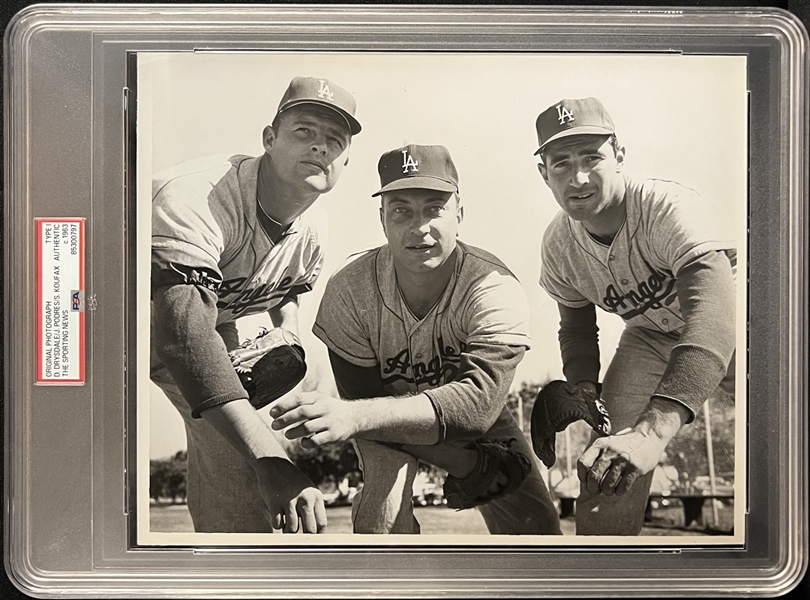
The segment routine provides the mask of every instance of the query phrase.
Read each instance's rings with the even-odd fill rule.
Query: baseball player
[[[559,519],[528,444],[505,405],[515,369],[529,347],[527,302],[521,284],[496,256],[456,240],[462,217],[456,169],[445,147],[409,145],[383,154],[378,164],[382,188],[373,196],[381,196],[380,218],[388,244],[359,255],[329,280],[312,330],[327,345],[339,393],[350,402],[315,392],[284,398],[272,407],[273,429],[287,429],[289,439],[303,438],[307,447],[353,438],[364,474],[364,488],[352,507],[355,533],[419,533],[419,525],[412,512],[413,483],[419,458],[445,469],[450,473],[444,491],[459,507],[478,506],[491,533],[560,534]]]
[[[706,399],[716,393],[734,394],[735,308],[735,245],[714,229],[721,220],[713,211],[712,204],[694,191],[671,181],[633,178],[623,173],[625,151],[618,141],[612,119],[597,98],[562,100],[540,114],[536,122],[540,173],[562,209],[547,228],[542,243],[541,285],[557,301],[561,318],[559,338],[566,381],[602,395],[612,422],[614,435],[595,440],[577,462],[581,486],[576,515],[578,534],[636,535],[640,532],[654,468],[667,445],[683,424],[690,423]],[[599,383],[600,365],[595,305],[625,320],[625,328],[603,382]]]
[[[283,95],[274,121],[263,130],[264,153],[259,157],[225,156],[192,161],[158,175],[153,182],[152,277],[152,380],[163,390],[184,418],[188,444],[188,504],[196,532],[266,532],[282,528],[286,532],[321,532],[327,525],[321,492],[290,461],[273,433],[248,401],[248,395],[228,356],[238,345],[235,321],[240,317],[266,312],[274,325],[296,334],[298,297],[313,287],[323,261],[324,223],[309,207],[334,187],[347,161],[352,136],[360,131],[352,95],[326,79],[296,77]]]

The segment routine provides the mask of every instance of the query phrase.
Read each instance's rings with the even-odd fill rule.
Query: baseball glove
[[[306,372],[305,354],[302,346],[296,335],[286,329],[280,328],[267,329],[263,328],[255,338],[247,340],[229,354],[232,363],[249,395],[249,401],[257,409],[263,408],[291,390],[303,379]]]
[[[552,467],[556,460],[555,447],[556,433],[564,431],[567,426],[578,420],[584,420],[602,437],[610,434],[611,426],[607,410],[598,395],[578,386],[555,379],[541,389],[536,398],[531,415],[531,429],[533,449],[535,453],[548,468]]]
[[[510,449],[515,438],[505,440],[479,440],[465,445],[469,449],[476,449],[478,453],[477,462],[473,470],[466,478],[462,479],[448,475],[443,486],[443,492],[449,507],[461,510],[479,506],[516,491],[531,471],[531,463],[528,457],[519,452]],[[506,483],[496,492],[490,492],[490,488],[494,480],[502,472],[507,478]]]

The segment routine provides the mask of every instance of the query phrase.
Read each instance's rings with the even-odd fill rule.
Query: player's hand
[[[323,533],[326,529],[327,523],[326,512],[322,492],[292,463],[286,459],[273,457],[259,459],[257,470],[259,492],[266,505],[265,514],[274,529],[282,529],[284,533],[296,533],[300,531],[307,533]]]
[[[312,448],[335,442],[349,440],[357,431],[358,420],[355,414],[356,403],[334,398],[319,392],[305,392],[281,399],[269,411],[274,420],[271,427],[275,430],[289,428],[284,435],[289,439],[303,438],[301,444],[306,448]]]
[[[578,476],[588,493],[593,494],[601,493],[607,496],[625,494],[633,485],[638,478],[653,470],[658,463],[667,442],[652,433],[644,433],[631,429],[626,429],[615,435],[597,439],[583,454],[577,464]]]

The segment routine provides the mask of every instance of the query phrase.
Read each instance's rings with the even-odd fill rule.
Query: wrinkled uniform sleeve
[[[654,396],[676,400],[686,406],[691,414],[690,422],[705,401],[714,391],[726,373],[736,344],[735,329],[736,296],[735,292],[736,248],[728,229],[730,221],[717,204],[689,189],[680,186],[667,188],[667,193],[652,194],[655,204],[646,227],[650,234],[650,249],[657,267],[670,270],[676,278],[676,288],[684,322],[679,341],[671,353],[667,368]]]
[[[493,425],[505,407],[508,392],[517,366],[530,346],[530,338],[528,333],[529,315],[528,303],[523,288],[513,276],[493,271],[477,283],[464,310],[463,320],[467,331],[467,344],[461,355],[459,371],[455,381],[425,392],[432,402],[439,421],[440,435],[439,442],[482,437]]]
[[[233,233],[234,207],[215,202],[208,202],[218,180],[225,175],[230,167],[229,163],[223,162],[218,167],[187,176],[164,181],[157,179],[152,205],[152,267],[161,270],[175,264],[191,267],[202,267],[222,277],[219,267],[219,262],[226,245],[226,238]]]
[[[170,372],[196,417],[206,408],[248,396],[230,363],[224,342],[216,331],[217,311],[217,288],[223,277],[218,265],[228,234],[232,235],[234,204],[208,202],[217,181],[230,169],[230,163],[217,160],[215,168],[202,168],[192,176],[173,178],[159,174],[153,183],[152,226],[152,309],[155,314],[155,343],[157,353]]]
[[[379,361],[370,341],[367,328],[361,319],[360,311],[351,293],[351,284],[348,271],[344,270],[335,274],[327,283],[313,328],[313,332],[327,347],[331,351],[352,364],[362,367],[375,367]]]
[[[578,291],[571,280],[563,271],[559,258],[563,256],[570,251],[565,234],[569,227],[565,215],[560,213],[549,226],[544,235],[541,247],[541,255],[540,284],[549,295],[553,299],[559,304],[573,308],[581,308],[591,304],[589,300]]]
[[[693,190],[680,186],[671,186],[664,192],[654,192],[649,195],[653,204],[648,211],[647,222],[644,226],[648,233],[650,242],[648,252],[653,260],[653,266],[670,271],[676,279],[680,276],[682,269],[707,254],[717,251],[725,253],[728,257],[732,267],[736,269],[736,247],[728,228],[730,220],[727,215],[723,213],[718,205],[707,198],[702,198]]]
[[[685,323],[678,342],[672,350],[666,370],[653,396],[678,401],[689,409],[691,415],[687,422],[691,422],[705,401],[719,385],[726,373],[736,346],[735,323],[736,295],[731,263],[725,252],[709,252],[682,268],[676,281],[677,292]]]

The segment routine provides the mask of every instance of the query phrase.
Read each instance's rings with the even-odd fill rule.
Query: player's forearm
[[[439,424],[439,441],[472,440],[482,437],[494,424],[505,407],[508,393],[517,366],[525,354],[525,347],[496,344],[471,344],[461,353],[461,362],[455,381],[425,392],[433,403]]]
[[[347,399],[373,398],[372,402],[389,401],[395,405],[376,404],[369,406],[360,403],[352,409],[362,414],[371,411],[378,413],[371,417],[379,422],[362,424],[363,432],[355,436],[366,439],[420,445],[433,444],[448,440],[477,439],[489,430],[502,412],[515,369],[525,353],[525,348],[496,344],[472,344],[463,352],[456,380],[413,397],[395,399],[382,397],[384,390],[378,367],[357,367],[330,350],[330,360],[340,396]],[[415,428],[406,434],[402,426]],[[395,413],[400,409],[404,410],[403,416]],[[391,417],[390,425],[386,424],[386,417]]]
[[[371,367],[360,367],[352,364],[330,350],[329,355],[336,384],[341,398],[348,399],[356,399],[384,397],[385,392],[380,373],[379,366]],[[451,446],[446,444],[432,445],[414,445],[408,439],[408,444],[396,444],[397,448],[417,458],[446,470],[451,474],[458,477],[466,477],[474,467],[476,462],[476,453],[457,446]]]
[[[392,443],[407,443],[417,445],[431,445],[438,442],[439,435],[438,418],[434,407],[429,398],[422,394],[414,396],[397,398],[384,396],[385,390],[380,376],[379,367],[361,367],[352,364],[330,350],[329,355],[333,373],[341,397],[352,401],[351,406],[355,419],[355,438]]]
[[[682,270],[678,275],[677,284],[678,297],[686,324],[681,333],[678,343],[672,350],[667,368],[653,396],[679,401],[690,411],[689,423],[707,398],[712,394],[726,374],[736,344],[735,329],[735,289],[731,265],[724,253],[714,252],[702,257]]]
[[[224,341],[216,331],[216,293],[198,286],[185,284],[158,287],[153,293],[153,308],[156,320],[154,344],[159,358],[163,361],[196,416],[204,409],[248,396],[231,364]]]
[[[274,433],[267,426],[258,413],[247,400],[241,399],[211,408],[202,413],[203,418],[208,422],[256,469],[258,460],[265,458],[280,458],[287,459],[287,454],[277,440]]]
[[[298,317],[299,308],[297,296],[286,296],[278,305],[268,310],[271,321],[275,327],[281,327],[288,330],[297,335],[299,334]]]
[[[388,397],[351,401],[353,412],[356,417],[354,438],[397,443],[407,443],[415,445],[431,445],[439,442],[439,429],[435,409],[430,399],[424,393],[415,396],[394,398]]]
[[[571,308],[559,303],[560,325],[558,336],[563,366],[563,374],[569,383],[577,384],[583,382],[590,382],[595,385],[599,382],[600,364],[600,357],[598,341],[598,328],[597,324],[595,306],[591,304],[581,308]]]
[[[657,438],[663,446],[667,445],[691,416],[690,411],[681,403],[659,398],[652,398],[632,429],[645,435]]]
[[[255,467],[258,459],[268,457],[282,457],[286,459],[286,454],[270,430],[247,400],[247,395],[230,362],[224,342],[216,331],[216,296],[211,291],[184,284],[156,289],[154,296],[154,308],[157,317],[156,340],[158,354],[172,374],[185,398],[194,409],[211,404],[199,414],[213,425],[221,435]]]

